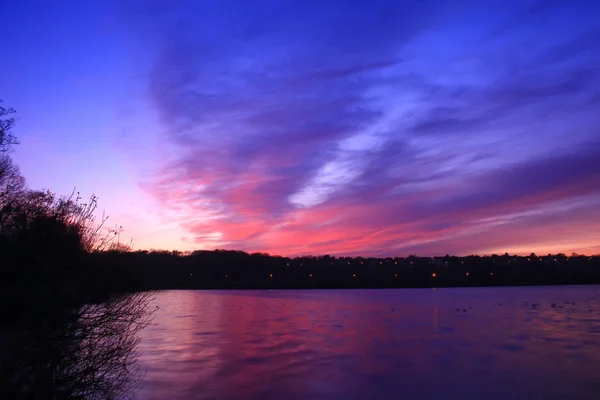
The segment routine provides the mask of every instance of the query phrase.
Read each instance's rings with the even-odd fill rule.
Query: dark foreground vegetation
[[[100,273],[91,262],[91,254],[114,247],[113,239],[118,231],[104,231],[102,226],[106,219],[96,221],[94,217],[97,201],[95,197],[84,203],[77,195],[59,197],[48,191],[35,191],[27,189],[23,177],[8,155],[17,142],[11,131],[15,121],[10,110],[0,105],[0,399],[122,399],[132,395],[141,381],[142,373],[136,363],[136,347],[139,340],[137,333],[150,322],[151,312],[148,308],[151,293],[129,294],[114,287],[93,281]]]

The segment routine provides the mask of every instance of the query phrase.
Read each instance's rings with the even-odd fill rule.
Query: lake
[[[138,399],[360,399],[414,398],[507,399],[600,399],[600,286],[534,287],[356,290],[248,291],[159,291],[154,301],[160,308],[155,315],[154,324],[142,332],[140,365],[147,370],[145,383],[137,394]]]

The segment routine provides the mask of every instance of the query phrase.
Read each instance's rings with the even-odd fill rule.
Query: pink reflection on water
[[[597,286],[573,288],[515,288],[334,291],[171,291],[158,293],[156,301],[160,306],[154,325],[143,332],[141,363],[148,371],[145,384],[138,397],[142,399],[339,398],[376,398],[419,397],[504,398],[508,397],[545,398],[564,395],[579,398],[600,394],[600,380],[595,369],[600,362],[600,290]]]

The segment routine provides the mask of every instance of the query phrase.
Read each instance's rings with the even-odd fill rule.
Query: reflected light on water
[[[311,398],[374,399],[408,397],[435,398],[443,397],[500,399],[509,397],[526,398],[600,398],[600,380],[596,371],[600,362],[600,287],[379,290],[297,291],[168,291],[159,293],[155,300],[160,307],[153,325],[142,332],[141,361],[147,372],[145,385],[138,394],[139,399],[296,399]]]

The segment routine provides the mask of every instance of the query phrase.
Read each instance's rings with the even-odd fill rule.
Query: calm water
[[[296,291],[159,291],[155,301],[160,307],[152,327],[145,329],[140,347],[142,367],[147,369],[146,381],[137,396],[141,399],[309,399],[460,398],[485,399],[600,399],[600,286],[578,287]]]

